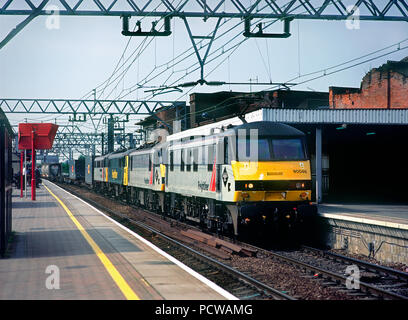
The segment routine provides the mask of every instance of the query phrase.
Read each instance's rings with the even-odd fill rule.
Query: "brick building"
[[[362,80],[360,88],[334,87],[329,87],[329,98],[330,108],[337,109],[347,109],[352,108],[359,109],[363,108],[372,109],[408,109],[408,56],[400,61],[389,61],[378,68],[374,68],[367,73]]]

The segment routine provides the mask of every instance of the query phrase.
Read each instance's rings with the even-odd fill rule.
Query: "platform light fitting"
[[[341,126],[336,128],[338,130],[342,130],[347,128],[347,124],[342,124]]]

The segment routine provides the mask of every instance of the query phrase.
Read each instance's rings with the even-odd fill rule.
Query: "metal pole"
[[[36,187],[35,170],[35,142],[35,132],[33,129],[32,134],[32,167],[31,174],[32,172],[31,181],[31,200],[36,200],[35,187]]]
[[[114,125],[115,121],[113,117],[111,116],[112,117],[108,118],[108,153],[110,153],[114,151]]]
[[[316,159],[315,157],[316,165],[316,202],[321,204],[322,200],[322,129],[318,127],[316,129]]]
[[[104,133],[102,133],[102,155],[104,155],[104,149],[105,151],[104,144]]]
[[[24,150],[24,170],[23,168],[24,176],[24,186],[25,194],[25,198],[27,198],[27,150]]]
[[[21,191],[20,194],[20,198],[23,198],[23,169],[24,153],[25,152],[21,151],[20,156],[20,187]]]

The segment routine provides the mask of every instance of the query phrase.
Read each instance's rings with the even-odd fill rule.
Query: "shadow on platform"
[[[14,201],[12,204],[12,208],[15,209],[34,208],[34,207],[47,208],[51,208],[58,207],[58,205],[57,203],[52,201],[38,202],[33,201],[29,200],[31,201],[17,201],[19,202]]]
[[[54,257],[63,256],[70,256],[94,254],[94,252],[79,230],[69,230],[47,231],[41,231],[46,228],[31,228],[29,232],[22,232],[18,233],[17,242],[24,245],[30,253],[30,258]],[[101,228],[86,230],[87,232],[105,254],[127,252],[140,252],[141,250],[138,246],[132,243],[111,229],[106,229]],[[18,255],[10,258],[28,258],[24,255]]]

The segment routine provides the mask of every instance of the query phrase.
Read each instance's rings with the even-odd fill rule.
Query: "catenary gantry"
[[[272,18],[283,19],[291,17],[298,19],[310,19],[343,20],[354,14],[358,8],[360,12],[359,17],[362,20],[401,21],[408,21],[408,5],[406,0],[355,0],[351,1],[341,0],[310,1],[300,0],[283,1],[275,0],[259,0],[250,2],[239,0],[220,0],[208,2],[204,0],[188,0],[180,1],[176,4],[169,0],[120,0],[102,1],[98,0],[88,1],[81,0],[68,3],[66,0],[52,1],[58,4],[60,15],[97,16],[122,16],[126,15],[137,16],[163,17],[167,16],[174,17],[223,18]],[[37,7],[29,0],[20,1],[14,0],[4,1],[0,9],[0,15],[45,15],[50,13],[46,6],[50,1],[44,0]]]

